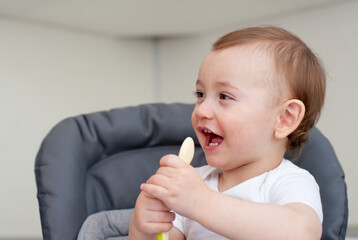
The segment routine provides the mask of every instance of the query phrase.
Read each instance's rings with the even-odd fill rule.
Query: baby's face
[[[274,128],[278,118],[279,108],[272,99],[275,97],[273,80],[274,72],[274,66],[265,53],[255,50],[249,46],[242,46],[211,52],[204,60],[201,66],[196,86],[197,96],[197,103],[192,115],[192,123],[201,145],[205,152],[208,164],[223,170],[229,170],[266,157],[271,152],[272,142],[274,138]]]

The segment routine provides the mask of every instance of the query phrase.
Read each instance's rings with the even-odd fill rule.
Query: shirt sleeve
[[[173,222],[174,227],[178,229],[178,230],[184,234],[184,217],[180,215],[175,213],[176,216],[174,221]]]
[[[286,169],[278,176],[271,189],[269,198],[271,203],[282,205],[295,202],[302,203],[307,205],[314,209],[320,218],[321,222],[323,222],[323,216],[321,200],[320,196],[319,187],[314,178],[308,171],[302,169],[298,168],[292,168]]]

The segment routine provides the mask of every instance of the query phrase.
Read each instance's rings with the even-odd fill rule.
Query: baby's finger
[[[171,183],[171,181],[169,177],[165,175],[159,174],[155,174],[148,179],[146,183],[147,183],[159,186],[164,188],[167,189],[170,187]]]
[[[187,164],[181,159],[178,156],[174,155],[165,155],[167,156],[162,157],[160,161],[160,166],[163,167],[180,168],[187,166]]]
[[[171,178],[177,175],[178,173],[177,169],[175,169],[171,167],[163,166],[165,167],[161,167],[157,170],[156,174],[158,175],[162,175],[165,176],[169,178]]]
[[[156,211],[152,214],[150,222],[155,223],[155,222],[160,223],[171,223],[175,218],[175,213],[168,211]]]
[[[140,230],[144,232],[154,234],[159,232],[168,231],[172,226],[172,222],[175,218],[174,213],[169,212],[151,211],[149,210],[141,211],[141,209],[135,209],[134,213],[138,223],[139,227]]]
[[[146,202],[145,209],[151,211],[163,211],[163,212],[171,210],[163,203],[163,202],[153,196],[148,194],[144,192],[141,193],[144,194],[146,198]]]
[[[165,199],[165,198],[167,194],[167,190],[164,188],[160,186],[148,183],[146,183],[141,185],[141,190],[146,193],[159,199],[160,200]]]
[[[173,224],[170,222],[164,222],[166,223],[158,222],[150,222],[142,226],[143,232],[144,231],[151,234],[155,234],[161,232],[166,232],[170,231],[171,228],[172,230]]]

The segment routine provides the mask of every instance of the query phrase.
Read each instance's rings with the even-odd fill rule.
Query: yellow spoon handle
[[[164,232],[162,233],[158,233],[157,235],[157,239],[160,240],[169,240],[169,232]]]
[[[178,157],[188,164],[192,161],[194,155],[195,147],[193,139],[191,137],[187,137],[183,142],[180,149]],[[158,233],[157,236],[158,240],[169,240],[169,232],[165,232],[161,233]]]

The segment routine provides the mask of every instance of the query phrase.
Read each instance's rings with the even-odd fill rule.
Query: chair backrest
[[[134,107],[120,108],[109,111],[98,112],[69,118],[62,121],[53,128],[44,140],[36,157],[35,170],[43,235],[44,239],[76,239],[79,229],[86,218],[93,213],[106,210],[133,208],[137,197],[140,191],[139,186],[158,169],[158,160],[164,155],[170,153],[177,154],[181,143],[187,136],[193,137],[196,144],[196,151],[192,165],[197,166],[205,165],[205,158],[192,129],[190,118],[194,105],[184,104],[148,104]],[[344,175],[332,148],[328,141],[318,130],[314,129],[309,142],[304,148],[297,164],[311,172],[315,177],[321,189],[324,215],[324,230],[323,239],[344,239],[347,225],[347,196]]]

